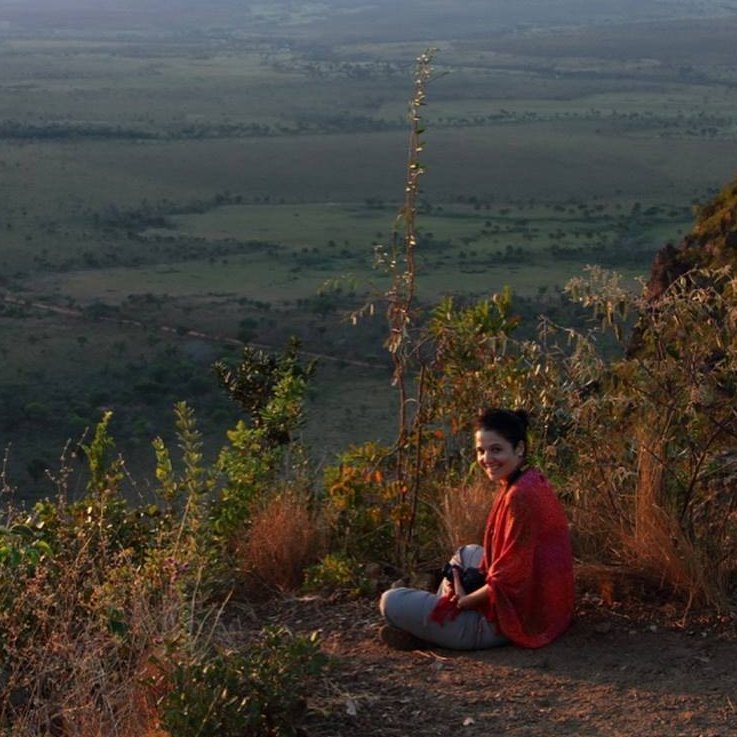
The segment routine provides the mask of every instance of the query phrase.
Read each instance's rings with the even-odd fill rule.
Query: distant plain
[[[320,361],[306,434],[327,454],[377,434],[390,439],[394,413],[380,315],[353,328],[343,317],[382,288],[387,278],[374,268],[374,249],[388,242],[402,195],[407,142],[406,109],[415,57],[427,47],[437,47],[424,115],[426,156],[420,212],[419,295],[426,306],[448,292],[470,300],[510,286],[524,301],[524,314],[563,309],[560,291],[568,279],[593,263],[644,278],[656,249],[688,232],[696,203],[705,201],[734,174],[737,133],[737,71],[733,51],[737,16],[711,3],[673,2],[670,17],[657,2],[640,4],[642,15],[570,16],[569,23],[547,26],[530,14],[491,27],[482,3],[470,2],[453,22],[443,23],[448,3],[425,2],[422,21],[404,6],[394,25],[384,5],[323,4],[245,3],[240,21],[228,24],[226,3],[214,4],[210,24],[193,10],[167,26],[165,13],[111,14],[101,7],[32,14],[0,0],[0,289],[5,300],[0,316],[0,445],[9,452],[9,476],[39,495],[49,488],[40,468],[54,463],[65,441],[98,419],[102,408],[112,407],[122,448],[136,468],[151,462],[150,438],[171,433],[171,405],[186,398],[196,407],[209,450],[217,446],[238,412],[216,389],[207,366],[223,354],[235,359],[242,341],[280,351],[291,333]]]

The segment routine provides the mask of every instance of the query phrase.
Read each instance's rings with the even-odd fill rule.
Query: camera
[[[442,573],[443,577],[452,583],[454,582],[454,578],[453,574],[455,570],[459,571],[461,583],[466,594],[473,592],[485,584],[486,578],[485,573],[478,568],[470,567],[465,569],[460,566],[448,563],[444,567]]]

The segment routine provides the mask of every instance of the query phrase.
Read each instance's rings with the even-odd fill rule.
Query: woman
[[[564,511],[551,485],[539,470],[526,466],[528,418],[525,412],[491,408],[480,414],[476,422],[475,441],[476,458],[483,471],[496,487],[496,494],[486,522],[483,546],[471,545],[461,548],[452,559],[453,583],[443,583],[437,595],[416,589],[398,588],[385,592],[381,598],[380,609],[387,623],[381,630],[381,637],[388,645],[401,649],[421,647],[423,642],[453,649],[479,649],[493,647],[510,642],[523,647],[536,648],[550,643],[567,629],[572,619],[574,602],[573,563],[568,525]],[[480,567],[484,584],[474,591],[464,591],[461,572],[470,567]]]

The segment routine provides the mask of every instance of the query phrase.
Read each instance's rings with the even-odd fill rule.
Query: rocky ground
[[[557,643],[540,650],[524,650],[511,646],[488,651],[464,653],[435,649],[408,652],[390,651],[377,637],[381,623],[374,599],[334,602],[320,597],[285,598],[262,605],[256,613],[259,621],[286,624],[297,632],[320,631],[323,650],[332,657],[332,667],[310,697],[304,731],[308,737],[483,736],[495,735],[535,737],[566,735],[593,737],[726,737],[737,733],[737,628],[734,617],[688,611],[682,603],[605,602],[601,597],[586,592],[580,595],[575,625]]]

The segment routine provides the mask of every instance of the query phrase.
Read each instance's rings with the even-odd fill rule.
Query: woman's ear
[[[525,455],[526,449],[524,441],[519,441],[515,449],[515,451],[518,457],[523,458]]]

